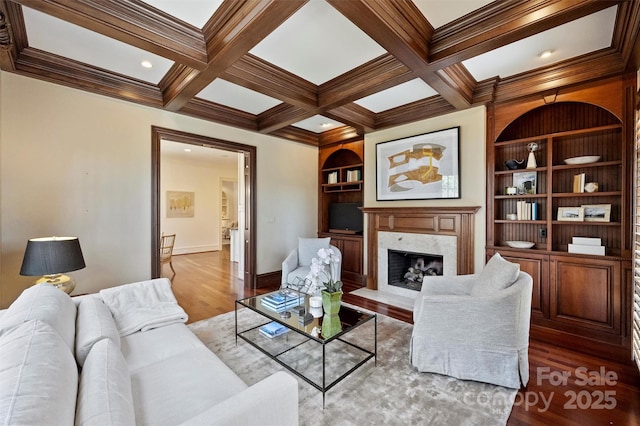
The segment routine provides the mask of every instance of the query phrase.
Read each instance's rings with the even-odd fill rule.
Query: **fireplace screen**
[[[388,249],[388,284],[390,285],[417,291],[421,290],[423,278],[431,275],[443,275],[443,256],[430,254],[400,251]]]

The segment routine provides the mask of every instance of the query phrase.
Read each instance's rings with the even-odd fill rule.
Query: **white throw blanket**
[[[104,302],[111,310],[117,327],[122,337],[132,334],[138,331],[144,331],[179,322],[185,323],[188,317],[185,311],[179,306],[171,288],[170,280],[162,278],[129,284],[107,289],[101,290],[100,294]]]

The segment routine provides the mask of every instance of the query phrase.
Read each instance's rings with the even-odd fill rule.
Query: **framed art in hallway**
[[[195,211],[195,192],[178,191],[166,191],[166,218],[190,218],[194,217]]]
[[[460,176],[459,161],[460,127],[446,129],[376,144],[376,174],[377,200],[441,199],[460,198]]]

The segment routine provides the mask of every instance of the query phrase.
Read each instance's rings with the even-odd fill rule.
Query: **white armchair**
[[[325,238],[299,238],[298,247],[291,252],[282,263],[282,270],[281,287],[290,287],[297,282],[296,277],[303,281],[310,271],[311,260],[317,256],[318,251],[322,248],[330,248],[337,256],[339,260],[335,265],[332,265],[332,276],[337,280],[341,280],[341,253],[338,248],[330,244],[330,237]]]
[[[527,384],[529,376],[528,353],[532,289],[532,277],[518,269],[520,265],[508,262],[497,254],[487,264],[481,274],[456,276],[433,276],[425,278],[420,294],[416,300],[413,313],[414,325],[410,347],[411,364],[420,371],[437,373],[462,379],[490,383],[517,389]]]

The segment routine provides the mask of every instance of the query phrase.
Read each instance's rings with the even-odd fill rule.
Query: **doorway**
[[[240,178],[238,192],[238,230],[240,235],[239,242],[242,246],[241,255],[238,264],[239,270],[242,274],[245,288],[255,289],[256,285],[256,271],[255,240],[252,233],[255,228],[255,182],[256,147],[251,146],[159,127],[152,126],[152,199],[151,262],[152,278],[161,277],[161,268],[159,254],[160,246],[161,218],[161,187],[160,183],[161,169],[161,157],[160,153],[162,141],[168,141],[218,149],[238,154],[238,164]]]

